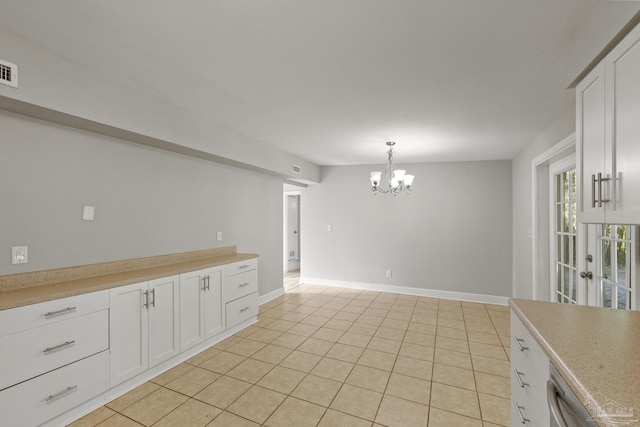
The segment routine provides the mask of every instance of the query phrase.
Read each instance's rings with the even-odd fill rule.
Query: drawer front
[[[253,293],[230,302],[226,303],[226,329],[230,328],[253,317],[257,316],[258,312],[258,296],[257,291]]]
[[[109,359],[108,350],[46,374],[4,390],[0,392],[0,412],[2,416],[2,425],[13,426],[35,426],[55,417],[104,392],[109,389]]]
[[[108,334],[108,309],[82,316],[76,317],[49,325],[5,336],[0,338],[0,359],[3,363],[3,368],[0,372],[0,390],[71,363],[107,349],[109,345]]]
[[[253,258],[246,260],[225,265],[224,268],[225,276],[228,277],[241,273],[252,270],[256,270],[258,265],[257,258]]]
[[[0,311],[0,336],[8,335],[25,330],[54,323],[109,308],[109,290],[104,290],[45,302],[6,310]]]
[[[222,290],[222,297],[224,302],[229,302],[241,297],[245,296],[258,291],[258,274],[257,270],[253,270],[234,275],[230,277],[226,277],[223,283]]]

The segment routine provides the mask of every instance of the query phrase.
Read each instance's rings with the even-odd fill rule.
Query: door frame
[[[297,236],[298,242],[298,259],[301,260],[300,242],[301,237],[300,222],[300,215],[301,191],[284,191],[283,194],[283,272],[286,272],[290,270],[289,266],[288,243],[288,196],[298,196],[298,208],[297,212],[298,230]],[[299,269],[300,263],[299,260],[298,267]]]
[[[549,239],[550,234],[549,225],[549,165],[554,162],[576,152],[576,134],[574,132],[536,157],[532,161],[532,217],[530,236],[532,240],[532,300],[550,301],[550,272]]]

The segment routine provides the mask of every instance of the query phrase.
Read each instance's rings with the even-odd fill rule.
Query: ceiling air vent
[[[292,164],[292,172],[296,174],[301,174],[301,167],[298,165]]]
[[[0,83],[2,83],[14,87],[18,88],[18,74],[17,65],[8,62],[0,59]]]

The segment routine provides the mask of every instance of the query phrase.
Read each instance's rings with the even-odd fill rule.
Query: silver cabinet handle
[[[524,388],[525,386],[529,386],[529,384],[524,382],[523,381],[521,377],[525,373],[519,372],[515,367],[513,370],[515,374],[517,380],[521,388]]]
[[[248,310],[250,307],[248,306],[246,307],[245,307],[241,309],[240,308],[240,312],[244,312]]]
[[[248,283],[239,284],[238,286],[240,287],[244,287],[249,285],[251,283],[246,282]]]
[[[51,312],[45,313],[44,316],[46,318],[50,318],[58,315],[70,313],[76,310],[78,308],[74,306],[73,307],[69,307],[59,310]]]
[[[250,267],[250,265],[246,264],[244,265],[242,265],[238,266],[238,269],[244,269]]]
[[[210,275],[208,275],[205,277],[205,281],[206,285],[205,290],[210,290]]]
[[[46,398],[44,402],[49,403],[56,399],[61,397],[77,389],[77,386],[71,386],[57,393],[51,395]]]
[[[143,294],[144,296],[143,307],[147,309],[149,308],[149,292],[147,289]]]
[[[602,198],[602,183],[603,181],[607,181],[611,178],[602,178],[602,173],[598,173],[598,207],[602,207],[602,203],[605,202],[609,202],[609,200],[608,199],[604,200]]]
[[[524,417],[521,411],[522,409],[526,409],[524,407],[519,405],[517,402],[518,401],[514,401],[514,405],[515,407],[521,422],[523,424],[524,424],[531,421],[530,420]]]
[[[43,353],[47,354],[48,353],[67,347],[72,345],[75,344],[75,340],[71,340],[73,341],[67,341],[63,343],[53,347],[49,347],[43,350]]]
[[[563,415],[558,401],[559,397],[558,394],[559,392],[555,384],[552,380],[547,380],[547,402],[552,416],[556,423],[560,427],[569,427]]]
[[[152,289],[150,292],[152,297],[151,304],[152,307],[155,307],[155,289]]]
[[[592,208],[595,208],[596,206],[596,199],[595,195],[596,191],[596,175],[594,174],[593,173],[591,178],[592,192],[592,205],[591,203]]]
[[[529,349],[529,348],[525,346],[522,345],[522,342],[524,342],[524,339],[519,338],[515,336],[513,337],[520,351],[530,350]]]

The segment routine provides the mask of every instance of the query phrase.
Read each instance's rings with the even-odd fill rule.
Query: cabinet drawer
[[[75,317],[109,308],[109,294],[107,290],[80,295],[58,299],[41,303],[0,311],[0,336],[8,335],[25,330],[58,322]]]
[[[241,273],[248,271],[257,269],[257,258],[254,258],[246,260],[225,265],[224,268],[224,273],[226,277],[232,276]]]
[[[69,319],[38,328],[31,329],[14,334],[0,337],[0,359],[4,363],[0,372],[0,390],[26,380],[102,351],[108,349],[108,309],[97,312]]]
[[[225,278],[222,290],[222,295],[223,301],[228,302],[244,296],[258,291],[258,274],[257,270],[252,270],[229,277]]]
[[[9,426],[35,426],[55,417],[104,392],[109,388],[109,352],[105,351],[59,369],[9,388],[0,392],[0,412],[2,416],[2,424]]]
[[[226,328],[230,328],[253,317],[257,316],[258,312],[258,296],[257,291],[253,293],[230,302],[226,303]]]

